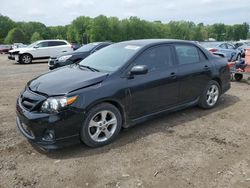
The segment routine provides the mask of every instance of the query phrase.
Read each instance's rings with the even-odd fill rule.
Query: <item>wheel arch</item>
[[[211,80],[215,81],[219,84],[220,88],[220,93],[222,90],[222,82],[220,78],[219,77],[215,77]]]
[[[114,106],[120,111],[122,118],[122,127],[125,127],[126,126],[127,118],[125,110],[125,108],[119,101],[112,99],[102,99],[104,100],[100,100],[95,102],[91,104],[86,108],[86,112],[87,112],[92,108],[95,106],[99,105],[103,103],[108,103]]]

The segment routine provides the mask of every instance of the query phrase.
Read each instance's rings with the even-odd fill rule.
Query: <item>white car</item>
[[[28,46],[23,48],[19,48],[12,50],[9,51],[9,55],[8,58],[14,60],[15,60],[20,63],[30,64],[33,60],[48,59],[52,57],[60,55],[64,53],[72,52],[73,48],[71,44],[64,40],[40,40]]]

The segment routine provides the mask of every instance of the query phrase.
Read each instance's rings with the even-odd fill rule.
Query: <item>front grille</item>
[[[31,111],[33,111],[39,108],[41,103],[46,99],[46,97],[33,92],[27,89],[21,94],[20,99],[21,104],[26,110]]]

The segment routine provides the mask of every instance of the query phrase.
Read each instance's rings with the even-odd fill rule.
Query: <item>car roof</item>
[[[145,46],[158,44],[165,43],[186,43],[195,44],[194,42],[190,41],[183,40],[171,39],[141,39],[137,40],[133,40],[121,42],[118,44],[131,45],[137,45],[143,47]]]
[[[66,40],[56,39],[48,39],[46,40],[39,40],[36,42],[43,42],[56,41],[61,41],[68,42]]]

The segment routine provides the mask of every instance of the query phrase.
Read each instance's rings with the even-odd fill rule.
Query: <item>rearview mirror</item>
[[[130,73],[130,75],[139,75],[146,74],[148,71],[148,69],[146,65],[135,65],[135,66],[131,68]]]

